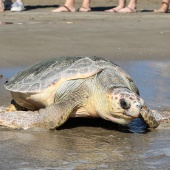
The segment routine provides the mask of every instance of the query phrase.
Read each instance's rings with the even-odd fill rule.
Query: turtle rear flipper
[[[160,112],[156,110],[150,110],[148,107],[144,106],[143,106],[140,112],[141,116],[141,120],[142,118],[146,124],[151,128],[157,128],[161,122],[170,122],[170,112],[166,111],[162,112]]]
[[[15,129],[28,129],[34,127],[39,127],[49,129],[55,129],[55,128],[60,126],[61,125],[69,118],[70,112],[67,108],[67,110],[59,104],[54,103],[54,104],[49,106],[44,109],[41,109],[37,111],[13,111],[15,112],[9,111],[9,112],[4,109],[4,107],[0,109],[0,125],[3,126]]]

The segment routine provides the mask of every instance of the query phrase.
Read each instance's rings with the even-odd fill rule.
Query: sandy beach
[[[99,56],[115,62],[125,69],[132,77],[140,89],[141,95],[144,99],[147,105],[153,109],[170,111],[170,89],[169,85],[170,81],[170,14],[156,14],[151,11],[159,6],[161,1],[155,0],[146,0],[138,3],[138,8],[139,12],[131,14],[107,13],[101,11],[116,5],[117,1],[109,1],[96,0],[92,2],[92,6],[93,12],[85,13],[76,12],[74,13],[53,13],[49,11],[64,3],[60,1],[49,0],[48,2],[44,1],[25,0],[26,11],[18,13],[13,13],[9,11],[0,14],[0,75],[3,75],[0,79],[0,105],[6,105],[10,103],[11,98],[10,93],[6,91],[3,85],[6,81],[19,71],[33,64],[49,58],[64,56]],[[0,132],[1,136],[0,141],[0,169],[51,169],[59,170],[72,169],[82,170],[87,169],[111,169],[120,170],[124,169],[133,170],[138,170],[169,169],[170,147],[170,135],[169,137],[170,124],[163,123],[156,129],[151,129],[146,133],[130,133],[119,126],[107,121],[101,120],[75,120],[68,121],[66,125],[56,131],[36,130],[17,131],[1,127]],[[76,4],[77,9],[80,5],[80,0]]]
[[[50,57],[53,57],[69,55],[79,55],[84,56],[91,55],[102,56],[112,60],[123,59],[141,59],[139,60],[148,59],[146,60],[155,59],[165,59],[169,57],[169,38],[170,34],[169,29],[169,22],[170,14],[156,14],[152,12],[139,12],[136,14],[117,14],[102,12],[78,13],[51,13],[50,11],[56,7],[36,7],[36,5],[32,4],[32,9],[28,6],[28,10],[20,13],[12,13],[8,10],[0,15],[1,59],[0,66],[5,67],[26,66]],[[157,1],[151,5],[151,1],[148,6],[139,4],[138,9],[153,10],[157,5]],[[103,0],[98,3],[93,2],[93,6],[102,7],[99,5],[104,5]],[[106,4],[104,6],[109,6],[113,3]],[[24,3],[28,5],[28,0]]]

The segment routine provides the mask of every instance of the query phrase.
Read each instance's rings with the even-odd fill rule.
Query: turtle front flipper
[[[164,121],[169,122],[170,120],[170,112],[164,111],[166,112],[160,112],[156,110],[152,110],[147,107],[148,106],[143,106],[140,112],[141,117],[139,118],[143,119],[146,124],[151,128],[157,128],[160,124],[160,123]]]
[[[46,109],[41,109],[37,111],[16,111],[12,112],[10,111],[6,111],[3,106],[3,108],[0,108],[0,125],[3,126],[15,129],[28,129],[34,127],[40,127],[48,129],[54,129],[58,127],[64,123],[69,117],[71,112],[71,109],[66,108],[65,106],[58,104],[55,103],[51,105],[45,108]]]

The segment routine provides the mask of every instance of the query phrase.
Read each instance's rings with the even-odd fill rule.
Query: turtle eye
[[[122,108],[127,110],[128,109],[132,106],[124,100],[126,99],[120,99],[120,104]]]

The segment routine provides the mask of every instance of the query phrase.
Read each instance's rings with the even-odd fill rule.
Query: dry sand
[[[170,14],[156,14],[152,12],[140,12],[136,14],[115,14],[103,12],[77,13],[52,13],[49,11],[55,7],[44,7],[37,8],[35,6],[31,6],[37,9],[34,9],[19,13],[15,13],[7,12],[0,14],[0,34],[1,40],[0,49],[1,53],[0,58],[1,59],[0,66],[3,67],[11,67],[29,65],[50,57],[70,55],[79,55],[83,56],[90,55],[95,55],[105,57],[112,60],[123,59],[141,59],[139,60],[148,59],[146,60],[155,59],[165,59],[169,57],[169,52],[170,22],[168,22],[170,18]],[[152,9],[156,3],[147,6],[146,10]],[[95,6],[99,5],[96,1],[93,1]],[[140,5],[140,9],[145,6]],[[106,2],[105,6],[109,6]]]

